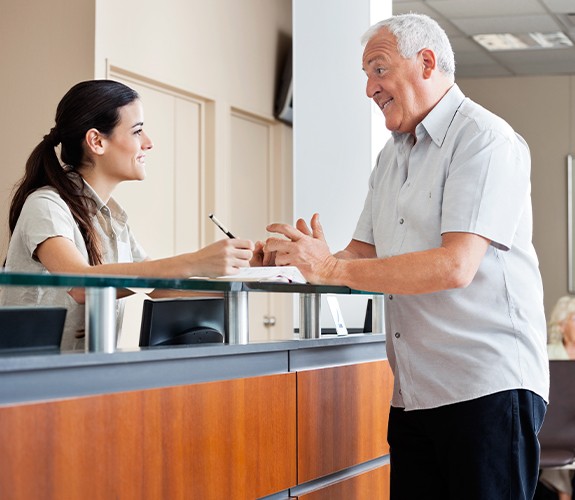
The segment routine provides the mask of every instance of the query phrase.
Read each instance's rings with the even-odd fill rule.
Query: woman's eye
[[[141,134],[143,131],[143,129],[139,129],[135,131],[134,134],[138,135],[142,135]]]

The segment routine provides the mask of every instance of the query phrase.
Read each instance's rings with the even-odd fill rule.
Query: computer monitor
[[[2,306],[0,310],[0,354],[7,354],[21,352],[59,352],[67,310],[63,307],[31,306]]]
[[[197,298],[160,299],[144,299],[139,346],[161,346],[212,343],[224,343],[224,298],[213,298],[199,297]]]

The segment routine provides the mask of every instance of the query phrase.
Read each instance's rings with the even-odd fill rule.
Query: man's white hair
[[[455,63],[453,49],[445,32],[436,21],[425,15],[410,13],[390,17],[371,26],[364,34],[361,39],[363,45],[367,44],[381,29],[385,28],[396,37],[397,41],[398,52],[403,58],[410,59],[425,48],[432,49],[436,56],[437,65],[440,71],[453,77],[455,73]]]

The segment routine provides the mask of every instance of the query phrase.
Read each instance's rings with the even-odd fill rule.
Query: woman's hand
[[[250,261],[250,266],[252,267],[271,266],[275,266],[275,252],[265,252],[265,243],[261,241],[256,241],[252,259]]]
[[[223,239],[207,246],[190,255],[194,257],[193,267],[195,271],[192,275],[198,276],[213,277],[236,274],[240,268],[246,267],[250,267],[250,260],[253,256],[253,252],[255,247],[252,241],[241,239]]]

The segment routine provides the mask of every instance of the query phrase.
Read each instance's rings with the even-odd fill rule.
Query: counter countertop
[[[319,339],[268,341],[238,345],[215,344],[145,348],[118,351],[114,353],[79,353],[8,355],[0,355],[0,404],[5,404],[118,392],[265,375],[385,359],[385,336],[381,334],[353,334],[346,336],[323,336]]]

